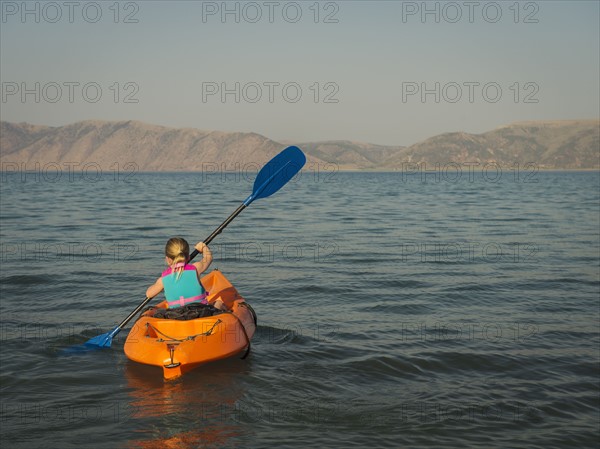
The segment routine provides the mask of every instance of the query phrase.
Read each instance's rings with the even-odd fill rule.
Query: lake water
[[[252,190],[250,174],[210,174],[76,173],[3,174],[0,185],[1,291],[1,437],[4,448],[120,448],[315,447],[576,448],[597,447],[599,414],[600,180],[599,172],[477,172],[457,178],[446,173],[343,173],[307,170],[272,197],[252,203],[213,243],[214,266],[224,272],[258,313],[259,326],[250,357],[205,365],[173,382],[163,382],[161,370],[128,361],[122,349],[128,329],[122,330],[110,349],[68,355],[62,350],[110,330],[144,299],[145,290],[163,268],[162,251],[167,238],[178,234],[192,241],[204,240]]]

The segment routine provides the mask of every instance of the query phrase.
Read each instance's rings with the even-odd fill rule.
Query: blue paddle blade
[[[112,342],[112,338],[120,331],[120,327],[116,327],[110,332],[96,336],[82,344],[77,345],[66,348],[61,351],[61,355],[67,355],[82,354],[87,353],[93,350],[97,350],[103,348],[107,348],[111,347]]]
[[[278,154],[265,165],[258,174],[255,181],[252,194],[243,202],[247,206],[254,200],[268,197],[280,189],[300,171],[306,162],[306,158],[303,152],[297,146],[290,146]]]
[[[112,342],[112,338],[120,331],[120,327],[116,327],[110,332],[96,336],[84,343],[85,347],[86,346],[111,347]]]

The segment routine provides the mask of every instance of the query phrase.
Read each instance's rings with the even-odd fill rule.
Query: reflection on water
[[[133,362],[127,362],[125,371],[129,392],[131,413],[137,419],[144,420],[146,425],[138,440],[134,440],[129,443],[128,448],[174,448],[229,447],[233,439],[237,441],[245,435],[246,429],[231,419],[235,415],[236,405],[243,397],[245,393],[243,384],[239,382],[240,376],[251,373],[249,362],[236,359],[213,363],[198,368],[188,375],[166,383],[162,378],[160,368],[143,365]]]

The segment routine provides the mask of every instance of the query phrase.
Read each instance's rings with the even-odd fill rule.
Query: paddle
[[[282,151],[267,163],[260,171],[255,180],[252,193],[241,204],[209,237],[204,240],[204,244],[208,244],[219,234],[248,206],[255,200],[268,197],[276,192],[280,189],[301,170],[306,161],[306,157],[298,147],[290,146]],[[121,323],[108,333],[99,335],[87,341],[85,345],[89,346],[110,347],[112,342],[112,338],[117,335],[120,331],[152,298],[146,297]],[[199,253],[195,249],[190,255],[189,262]]]

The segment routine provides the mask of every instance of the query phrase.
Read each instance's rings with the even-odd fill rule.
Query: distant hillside
[[[342,169],[367,169],[375,167],[385,160],[399,153],[405,147],[397,146],[385,146],[365,143],[346,141],[328,141],[324,142],[313,142],[296,144],[307,153],[321,160],[337,164]]]
[[[0,123],[0,157],[3,162],[23,162],[32,167],[36,164],[75,162],[80,164],[93,163],[108,168],[116,162],[122,165],[134,161],[142,171],[187,171],[214,170],[216,165],[221,169],[236,170],[261,166],[281,150],[282,145],[263,136],[253,133],[232,133],[191,129],[175,129],[132,121],[121,122],[84,121],[60,127],[37,127],[27,124]]]
[[[216,168],[235,170],[252,166],[261,166],[286,145],[258,134],[212,131],[187,128],[177,129],[130,121],[122,122],[85,121],[59,127],[38,126],[25,123],[0,122],[0,159],[2,163],[25,163],[27,167],[50,163],[95,163],[106,169],[117,163],[122,165],[134,161],[142,171],[197,171]],[[600,168],[600,123],[597,119],[580,121],[524,122],[506,126],[481,134],[471,134],[460,132],[440,134],[408,147],[375,145],[366,143],[343,141],[311,142],[297,144],[306,152],[309,163],[333,163],[344,169],[400,170],[408,163],[444,164],[449,163],[495,162],[504,165],[534,163],[541,168],[576,169]]]
[[[443,164],[450,162],[461,163],[479,163],[494,162],[504,165],[534,163],[540,168],[577,169],[600,168],[600,122],[596,120],[576,121],[524,122],[509,125],[481,134],[471,134],[459,132],[441,134],[411,146],[381,162],[380,167],[397,168],[408,162],[415,163],[424,162],[429,165],[438,163]]]

